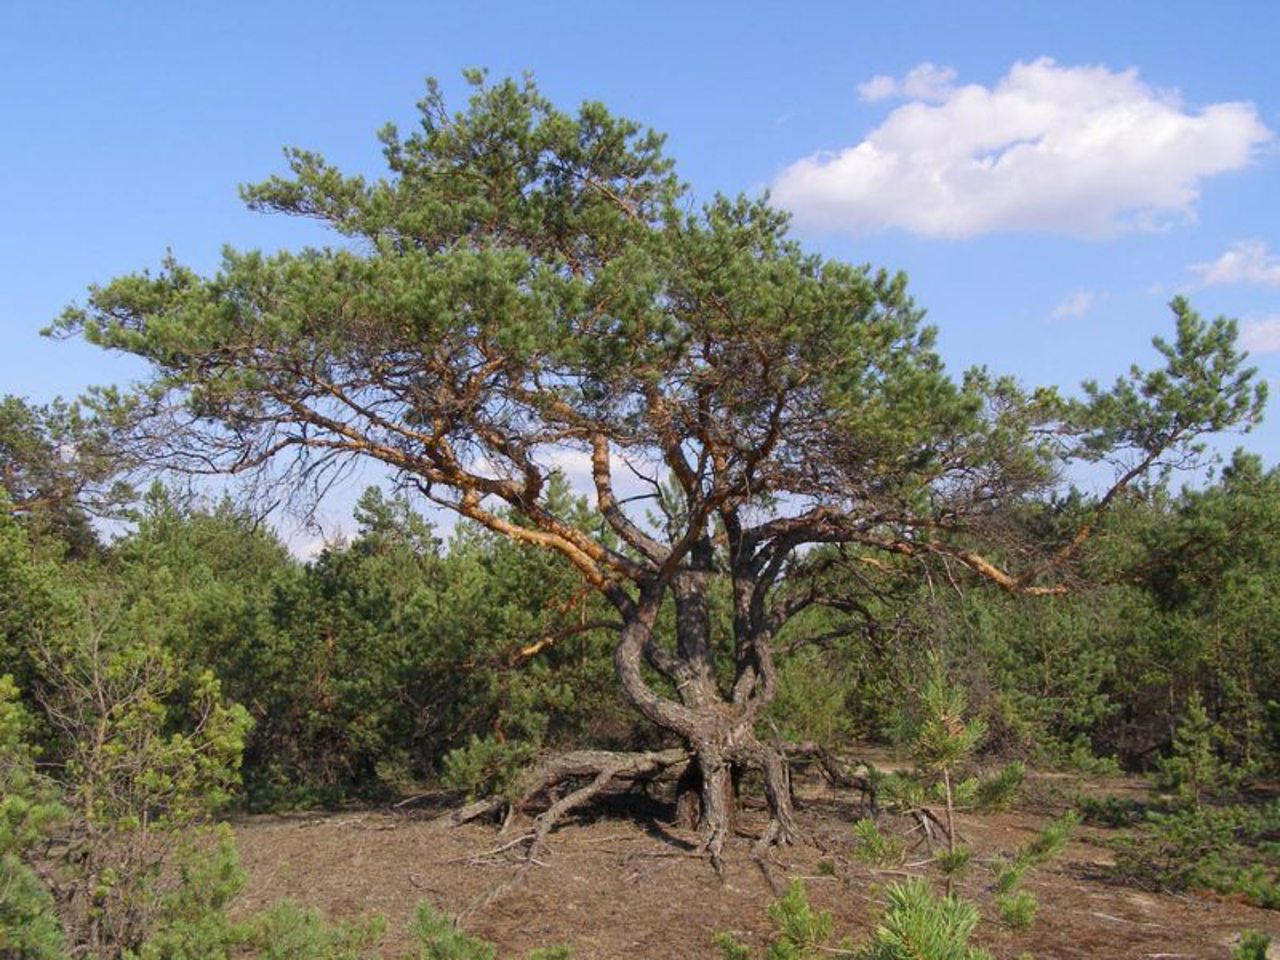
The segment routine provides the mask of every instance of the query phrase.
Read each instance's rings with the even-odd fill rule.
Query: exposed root
[[[762,750],[761,765],[766,796],[770,811],[770,821],[756,845],[757,852],[765,851],[773,846],[800,842],[805,838],[795,821],[792,794],[789,759],[779,744],[775,750]]]
[[[436,818],[433,823],[443,826],[458,826],[488,816],[494,817],[507,806],[507,801],[501,797],[492,797],[473,802],[449,813]]]
[[[488,815],[495,816],[506,807],[507,811],[503,826],[505,832],[514,815],[550,798],[556,787],[590,778],[589,782],[552,801],[536,819],[532,830],[489,854],[525,846],[524,859],[536,862],[544,850],[546,838],[561,818],[617,785],[629,788],[635,785],[679,776],[690,760],[690,754],[683,748],[641,753],[619,753],[607,751],[575,751],[551,757],[529,769],[518,781],[520,799],[509,805],[503,798],[491,798],[470,804],[439,819],[449,825],[459,825]]]
[[[695,847],[695,853],[709,857],[711,864],[719,877],[724,880],[724,872],[723,849],[727,832],[721,825],[704,825],[700,830],[697,843]]]
[[[617,774],[617,769],[613,767],[605,767],[591,783],[560,798],[535,820],[534,829],[527,853],[529,860],[536,860],[540,855],[547,836],[560,817],[578,807],[584,805],[607,788]]]
[[[801,759],[815,761],[823,775],[834,787],[858,790],[874,816],[878,811],[876,787],[871,778],[862,774],[848,773],[844,762],[823,745],[814,742],[782,743],[783,750],[788,761]]]
[[[564,817],[594,801],[599,796],[649,782],[675,780],[685,775],[698,762],[688,750],[678,748],[642,753],[619,753],[607,751],[576,751],[549,757],[524,772],[517,782],[519,799],[511,803],[500,797],[477,801],[437,819],[447,825],[458,825],[486,817],[503,820],[503,836],[515,817],[528,810],[542,809],[528,829],[480,857],[510,856],[519,850],[521,860],[537,862],[544,855],[548,837]],[[762,858],[775,846],[803,841],[804,836],[796,823],[791,805],[788,757],[792,756],[819,757],[825,770],[840,771],[838,763],[814,744],[787,745],[785,749],[770,748],[757,742],[738,755],[763,773],[770,820],[753,845],[753,857]],[[725,845],[734,832],[733,797],[727,782],[731,768],[722,761],[714,763],[702,757],[703,776],[715,782],[709,789],[705,783],[701,799],[704,807],[695,847],[697,855],[707,856],[718,873],[723,874]],[[561,796],[557,788],[569,787]]]

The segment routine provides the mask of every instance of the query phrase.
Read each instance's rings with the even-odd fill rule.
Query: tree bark
[[[761,770],[771,820],[760,840],[766,844],[790,842],[798,837],[791,801],[789,773],[784,754],[757,739],[752,728],[762,706],[759,700],[766,690],[744,703],[730,703],[716,687],[706,594],[700,576],[676,576],[676,589],[678,639],[676,656],[655,651],[654,625],[661,605],[662,590],[645,590],[628,614],[615,651],[615,668],[624,697],[652,722],[687,742],[698,774],[686,774],[681,809],[692,820],[693,803],[688,799],[695,781],[698,787],[697,824],[698,845],[719,867],[724,846],[733,835],[735,810],[734,767]],[[662,696],[648,684],[641,666],[646,659],[674,684],[679,700]]]

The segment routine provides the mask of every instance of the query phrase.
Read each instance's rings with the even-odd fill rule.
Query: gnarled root
[[[788,742],[781,745],[788,760],[811,760],[816,762],[822,774],[832,786],[859,791],[872,814],[876,814],[878,809],[875,784],[870,777],[862,774],[848,772],[848,765],[823,745],[812,742]]]
[[[618,785],[629,786],[678,776],[690,760],[690,754],[682,748],[640,753],[620,753],[608,751],[575,751],[550,757],[532,767],[517,780],[519,798],[511,805],[513,812],[521,811],[552,795],[555,788],[563,784],[590,779],[588,783],[554,800],[535,820],[531,831],[513,843],[504,845],[503,850],[525,845],[527,858],[536,860],[543,851],[546,839],[559,820],[574,810],[583,806],[605,791]],[[502,798],[492,798],[471,804],[440,819],[452,826],[488,815],[496,815],[508,802]]]

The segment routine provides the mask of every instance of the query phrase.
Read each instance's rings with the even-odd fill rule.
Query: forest
[[[1105,852],[1081,883],[1223,904],[1237,935],[1214,955],[1263,958],[1280,895],[1275,779],[1280,758],[1280,472],[1243,450],[1215,464],[1210,438],[1257,423],[1267,399],[1227,319],[1206,320],[1179,297],[1155,367],[1077,389],[1029,388],[980,368],[952,378],[901,276],[806,253],[767,200],[719,197],[696,207],[655,134],[594,104],[561,113],[531,84],[476,76],[471,104],[452,114],[432,85],[415,132],[381,131],[387,177],[346,176],[312,151],[290,151],[291,174],[243,189],[251,208],[316,219],[334,230],[335,246],[290,253],[227,252],[213,277],[173,262],[93,288],[46,331],[143,358],[151,380],[45,406],[6,396],[0,421],[0,956],[22,958],[493,957],[497,948],[425,894],[406,934],[364,911],[324,917],[304,893],[248,909],[237,835],[304,811],[398,817],[469,845],[464,870],[546,871],[601,822],[655,833],[701,893],[643,924],[671,940],[638,956],[948,958],[1022,955],[1058,904],[1030,878],[1071,874],[1084,846]],[[281,539],[268,517],[315,507],[364,461],[387,475],[358,498],[351,535],[302,560]],[[767,880],[768,908],[695,937],[692,917],[749,877]],[[536,936],[499,944],[539,958],[623,954]],[[809,903],[839,890],[874,907],[862,930]],[[1033,819],[1016,844],[982,847],[983,825],[1017,810]]]

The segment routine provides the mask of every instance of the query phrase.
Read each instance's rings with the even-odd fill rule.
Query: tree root
[[[678,748],[644,753],[622,753],[607,751],[575,751],[550,757],[532,767],[518,779],[516,795],[520,798],[513,803],[499,796],[478,801],[437,819],[441,824],[455,826],[488,816],[495,816],[509,805],[509,814],[521,812],[554,795],[555,787],[591,778],[587,784],[551,801],[544,811],[535,819],[532,830],[500,850],[504,850],[525,846],[524,860],[536,861],[543,852],[547,837],[561,819],[574,810],[584,806],[601,794],[619,785],[630,787],[640,784],[678,777],[692,758],[688,751]]]
[[[803,759],[815,761],[824,777],[835,787],[859,791],[873,815],[878,812],[877,795],[875,785],[870,777],[860,774],[852,774],[848,773],[844,762],[823,745],[813,742],[782,743],[783,751],[788,761]]]
[[[543,808],[526,831],[480,857],[507,856],[519,850],[523,861],[536,863],[544,853],[549,835],[565,817],[603,794],[648,783],[678,780],[697,762],[695,756],[683,747],[639,753],[584,750],[547,757],[524,772],[516,781],[515,802],[499,796],[476,801],[436,819],[441,825],[454,826],[484,818],[503,819],[503,834],[516,816],[530,809]],[[870,792],[872,788],[868,778],[846,773],[837,757],[816,743],[780,744],[776,752],[752,751],[748,760],[766,773],[766,794],[778,794],[769,798],[770,820],[753,845],[753,856],[759,860],[774,846],[804,839],[790,813],[788,764],[791,759],[816,759],[827,778],[835,785]],[[723,870],[723,848],[732,826],[732,816],[724,816],[703,824],[696,841],[696,853],[708,857],[718,873]],[[557,788],[568,786],[568,792],[561,794]]]

